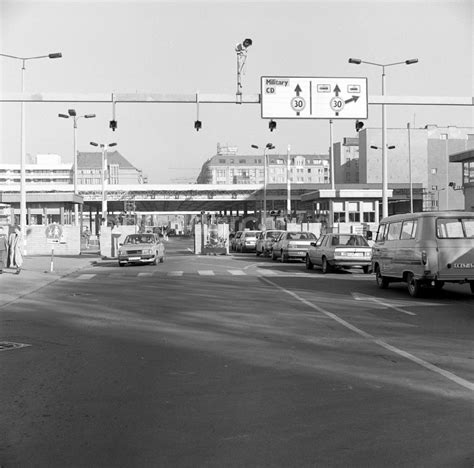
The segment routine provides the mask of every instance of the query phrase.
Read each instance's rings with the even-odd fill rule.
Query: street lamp
[[[78,194],[77,185],[77,148],[76,144],[77,138],[77,123],[80,118],[84,118],[88,119],[97,117],[95,114],[87,114],[78,116],[75,109],[69,109],[67,114],[58,114],[58,117],[67,119],[71,117],[73,118],[73,172],[74,194],[76,195]],[[78,207],[76,203],[74,205],[75,210],[74,225],[77,225],[78,215]]]
[[[101,148],[102,156],[102,218],[106,220],[107,218],[107,205],[106,184],[107,156],[107,152],[108,148],[112,147],[117,145],[117,143],[110,143],[107,145],[94,142],[89,142],[92,146]]]
[[[268,143],[264,148],[263,156],[264,158],[264,179],[263,202],[263,210],[261,218],[262,229],[265,230],[266,228],[266,221],[267,189],[267,150],[275,149],[275,147],[272,143]],[[252,148],[259,149],[259,146],[255,145],[251,145]]]
[[[388,216],[387,181],[388,177],[387,163],[386,142],[386,108],[384,102],[382,105],[382,211],[383,217]],[[391,66],[403,64],[408,65],[419,62],[417,58],[407,60],[388,64],[381,64],[362,60],[355,58],[349,58],[349,63],[358,65],[362,63],[382,67],[382,96],[385,96],[385,68]]]
[[[21,146],[20,173],[20,227],[23,239],[23,252],[26,256],[26,167],[25,169],[26,161],[26,140],[25,129],[26,125],[25,110],[25,103],[22,99],[21,106],[21,132],[20,130]],[[45,58],[54,59],[63,57],[61,53],[51,53],[46,55],[27,57],[22,57],[0,53],[1,56],[22,61],[21,87],[21,91],[23,94],[25,89],[26,61],[28,60],[32,60]]]
[[[246,61],[247,55],[247,49],[251,46],[253,42],[251,38],[247,38],[240,43],[236,45],[235,49],[237,57],[237,90],[236,92],[237,102],[240,103],[242,102],[242,91],[241,74],[243,70]]]
[[[371,145],[370,148],[373,149],[377,150],[382,149],[385,147],[388,149],[395,149],[395,147],[394,145],[388,146],[385,145],[384,147],[381,148],[377,146],[373,145]],[[385,199],[384,196],[384,191],[382,187],[382,203],[384,203],[384,200],[387,201],[386,191],[385,194]],[[387,215],[388,217],[388,203],[387,205],[386,214],[384,214],[384,209],[383,211],[382,216],[384,219]],[[384,167],[383,161],[383,157],[384,151],[382,151],[382,165]],[[386,167],[387,167],[386,163],[385,166]]]

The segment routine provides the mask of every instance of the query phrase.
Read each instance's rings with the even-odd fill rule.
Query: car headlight
[[[148,255],[153,253],[153,250],[151,249],[144,249],[143,252],[143,254]]]

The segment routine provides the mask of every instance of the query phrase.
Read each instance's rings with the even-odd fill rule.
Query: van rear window
[[[474,218],[439,218],[436,220],[437,236],[439,238],[474,238]]]

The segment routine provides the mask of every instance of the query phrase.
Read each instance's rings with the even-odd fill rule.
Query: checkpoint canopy
[[[261,76],[261,118],[310,119],[367,119],[368,113],[367,78],[337,77],[299,77]]]

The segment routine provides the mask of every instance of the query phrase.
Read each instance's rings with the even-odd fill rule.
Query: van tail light
[[[427,256],[426,251],[422,251],[421,256],[421,258],[423,265],[426,265],[427,261]]]

